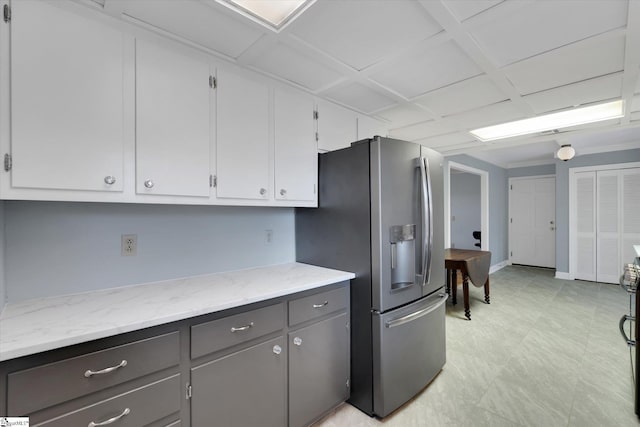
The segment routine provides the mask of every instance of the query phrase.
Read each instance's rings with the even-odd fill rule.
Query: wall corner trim
[[[493,265],[490,268],[489,274],[492,274],[500,270],[510,264],[508,260],[505,260],[501,262]]]
[[[569,272],[562,272],[556,271],[555,276],[556,279],[568,280],[572,280],[572,279]]]

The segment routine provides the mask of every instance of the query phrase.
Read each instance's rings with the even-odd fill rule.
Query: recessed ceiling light
[[[481,141],[489,141],[524,135],[536,133],[590,123],[617,118],[624,116],[624,100],[618,100],[616,101],[558,112],[492,126],[471,130],[470,133]]]
[[[277,31],[281,29],[290,22],[312,4],[316,0],[215,0],[220,3],[253,20],[259,23]]]

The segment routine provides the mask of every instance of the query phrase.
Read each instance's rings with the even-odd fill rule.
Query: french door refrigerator
[[[351,366],[350,403],[369,415],[386,416],[418,393],[436,376],[445,363],[445,291],[442,155],[416,143],[377,137],[355,142],[348,148],[321,154],[319,158],[319,208],[296,208],[296,259],[301,262],[354,272],[357,277],[351,281]]]

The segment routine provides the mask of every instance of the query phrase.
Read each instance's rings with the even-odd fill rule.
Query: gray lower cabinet
[[[41,423],[33,424],[34,427],[41,426],[46,427],[93,426],[113,425],[119,427],[135,427],[146,426],[157,420],[159,420],[179,411],[181,398],[180,375],[176,374],[170,377],[80,409],[60,417]]]
[[[260,344],[244,349],[196,367],[191,370],[192,389],[191,414],[192,427],[205,427],[218,426],[233,427],[267,426],[281,427],[286,425],[285,400],[286,392],[285,373],[287,364],[284,337],[280,336]]]
[[[29,416],[32,426],[52,427],[113,425],[119,427],[253,427],[307,426],[349,397],[349,292],[348,281],[325,287],[204,316],[193,318],[6,361],[0,363],[0,416]]]
[[[289,427],[295,427],[308,425],[349,397],[349,374],[350,368],[348,316],[346,312],[330,318],[288,333],[289,347]]]

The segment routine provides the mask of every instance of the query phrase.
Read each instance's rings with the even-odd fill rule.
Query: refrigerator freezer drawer
[[[404,307],[386,313],[373,315],[374,383],[374,413],[380,417],[385,417],[417,394],[434,378],[444,365],[446,359],[445,342],[445,304],[447,297],[443,292],[438,292]]]

